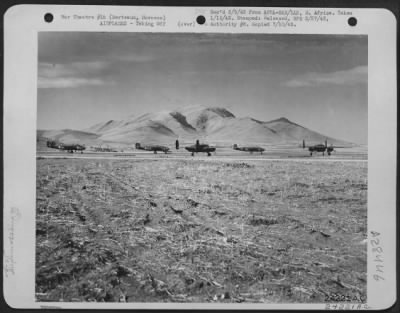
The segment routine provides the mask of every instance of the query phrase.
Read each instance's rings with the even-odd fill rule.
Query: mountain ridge
[[[324,135],[295,123],[284,117],[268,121],[263,121],[250,117],[237,117],[227,109],[222,107],[207,107],[201,106],[189,106],[169,111],[163,111],[148,113],[137,116],[130,116],[122,120],[109,120],[98,123],[81,130],[61,130],[43,131],[43,136],[61,141],[81,141],[86,144],[103,142],[128,145],[132,145],[137,142],[162,144],[168,142],[173,142],[177,139],[184,141],[192,142],[197,139],[203,141],[220,143],[230,145],[234,143],[243,144],[247,143],[268,144],[298,144],[305,140],[309,144],[323,143],[326,139],[330,144],[341,145],[351,143]]]

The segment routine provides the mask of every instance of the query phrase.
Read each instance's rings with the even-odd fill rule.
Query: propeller
[[[329,156],[332,152],[336,152],[336,150],[335,150],[333,145],[331,144],[328,148],[326,145],[326,149]]]

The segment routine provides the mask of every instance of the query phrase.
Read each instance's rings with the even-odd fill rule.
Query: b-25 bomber
[[[199,140],[197,140],[195,145],[185,147],[186,150],[192,153],[191,154],[193,157],[195,153],[207,153],[207,156],[211,156],[211,152],[215,152],[216,150],[216,148],[211,146],[207,144],[200,144]]]
[[[234,144],[233,147],[234,150],[249,152],[250,152],[251,155],[254,152],[260,152],[261,155],[265,150],[264,148],[257,146],[244,146],[240,147],[236,144]]]
[[[85,151],[86,147],[84,145],[76,144],[68,144],[70,145],[65,144],[61,144],[61,148],[59,149],[67,151],[71,153],[79,151],[81,151],[82,154],[84,149]]]
[[[326,151],[329,157],[334,150],[335,152],[335,148],[347,148],[349,147],[341,146],[333,146],[332,143],[329,147],[326,139],[324,144],[319,144],[308,146],[307,147],[304,139],[302,145],[303,149],[308,148],[309,152],[310,152],[310,156],[312,156],[314,152],[322,152],[323,157],[324,156]]]
[[[166,154],[168,153],[170,149],[168,147],[159,145],[149,145],[141,146],[141,144],[140,143],[136,143],[135,146],[136,149],[149,151],[153,151],[155,155],[158,151],[163,152]]]
[[[71,153],[79,151],[81,151],[82,154],[84,149],[86,149],[85,145],[75,144],[66,144],[58,142],[51,140],[52,141],[47,141],[47,147],[67,151]]]

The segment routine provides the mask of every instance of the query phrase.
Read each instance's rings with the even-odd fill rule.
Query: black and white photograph
[[[368,35],[312,34],[93,32],[43,32],[38,33],[36,169],[36,187],[35,300],[42,302],[150,302],[197,303],[319,303],[341,301],[363,304],[367,301],[368,90]]]
[[[396,15],[384,8],[182,7],[53,5],[20,5],[9,8],[4,14],[3,275],[3,295],[8,309],[205,309],[310,310],[315,309],[384,310],[396,304],[397,120],[396,40]]]

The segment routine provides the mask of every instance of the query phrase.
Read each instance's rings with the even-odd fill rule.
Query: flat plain
[[[252,161],[204,159],[176,160],[172,159],[146,160],[49,159],[37,157],[36,269],[36,297],[38,301],[181,302],[321,303],[333,295],[341,295],[354,302],[366,300],[367,273],[367,162],[359,161],[316,162],[312,160],[291,161],[257,160]]]

